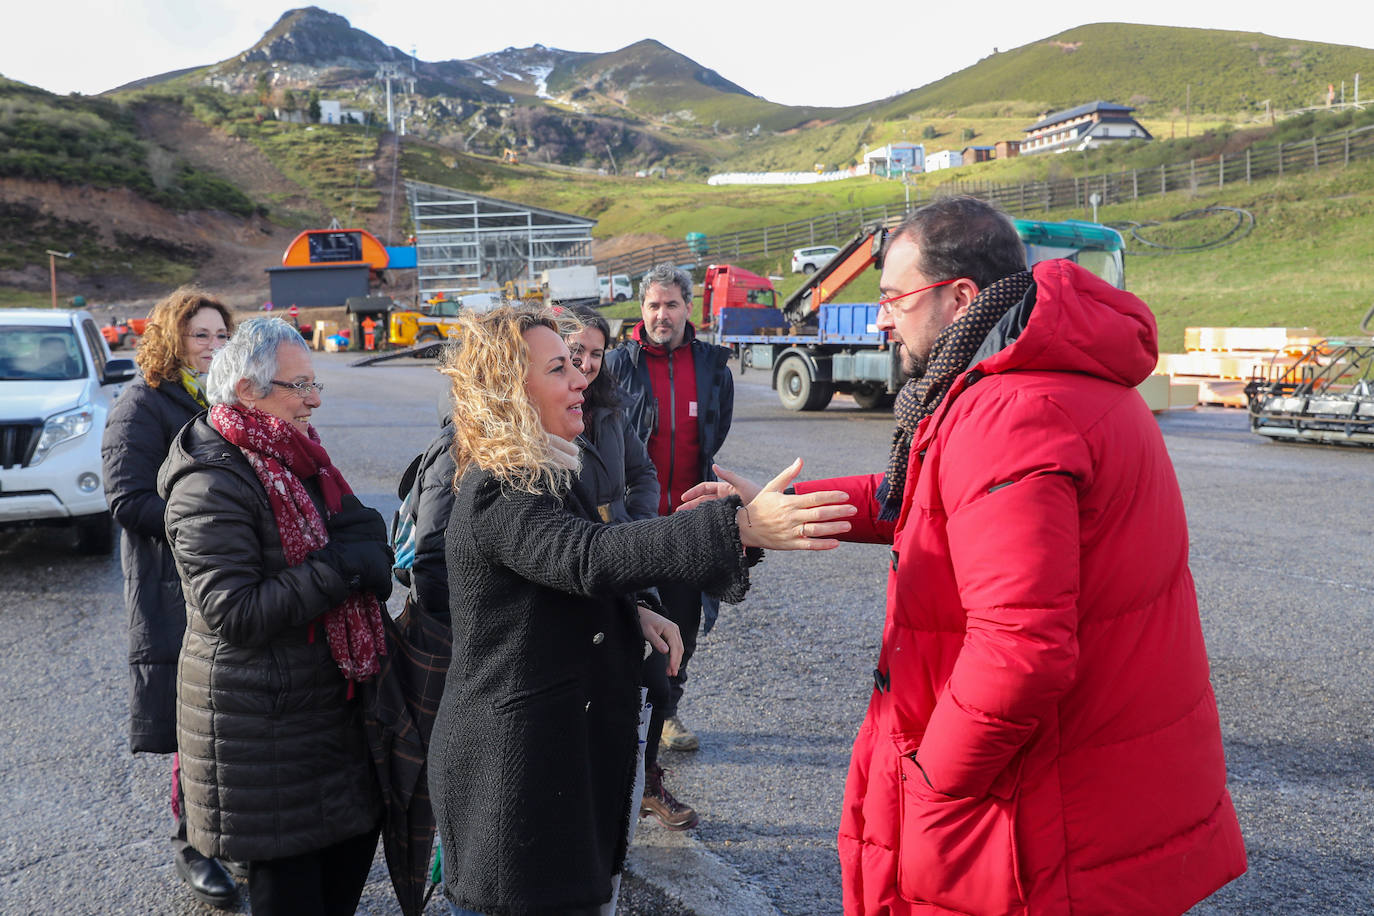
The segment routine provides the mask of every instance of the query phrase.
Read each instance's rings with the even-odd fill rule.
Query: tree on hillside
[[[310,122],[315,123],[319,122],[321,115],[320,101],[318,91],[311,90],[307,111]]]

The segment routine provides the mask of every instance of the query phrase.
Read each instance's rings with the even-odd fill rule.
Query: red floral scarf
[[[342,498],[353,491],[331,462],[313,426],[303,435],[293,424],[260,410],[239,405],[216,405],[209,410],[209,423],[243,453],[266,490],[289,566],[302,564],[310,552],[326,547],[329,537],[324,521],[301,481],[316,476],[329,514],[339,511]],[[322,616],[332,656],[353,689],[353,682],[365,680],[379,672],[379,656],[387,654],[379,602],[372,593],[352,593]],[[310,623],[310,639],[314,637],[314,622]]]

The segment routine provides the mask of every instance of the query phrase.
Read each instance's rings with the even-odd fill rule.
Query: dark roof
[[[1024,132],[1031,132],[1047,126],[1095,112],[1114,113],[1128,113],[1134,111],[1133,107],[1098,100],[1074,108],[1054,113],[1025,129]]]

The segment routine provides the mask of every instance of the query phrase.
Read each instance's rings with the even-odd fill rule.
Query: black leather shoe
[[[224,908],[236,905],[239,893],[234,881],[220,863],[204,856],[187,843],[174,852],[174,862],[177,872],[197,899],[213,906]]]
[[[249,870],[248,863],[235,861],[226,859],[219,859],[217,860],[232,877],[239,881],[247,881],[249,876]]]

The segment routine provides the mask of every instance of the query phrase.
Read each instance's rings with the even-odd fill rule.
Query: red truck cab
[[[736,266],[724,264],[707,266],[701,297],[701,312],[696,323],[698,328],[710,328],[718,325],[720,310],[727,308],[748,308],[777,309],[777,294],[770,279]]]

